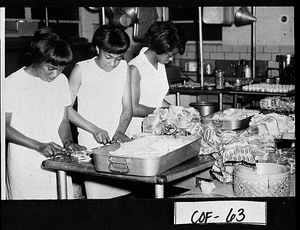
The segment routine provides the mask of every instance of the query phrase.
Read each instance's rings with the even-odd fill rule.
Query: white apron
[[[123,59],[116,68],[109,72],[105,72],[103,69],[99,68],[95,62],[94,58],[77,63],[80,67],[82,75],[81,84],[78,94],[78,112],[82,117],[98,126],[98,127],[107,131],[111,139],[118,126],[121,113],[122,113],[122,101],[128,69],[127,64]],[[131,191],[120,184],[124,183],[118,179],[117,181],[111,180],[107,181],[100,177],[91,176],[89,177],[85,176],[84,182],[87,196],[88,199],[108,199],[128,194]],[[79,128],[78,130],[79,134],[78,139],[79,144],[85,146],[89,149],[100,146],[99,145],[91,134]]]
[[[141,78],[140,87],[140,99],[139,103],[149,107],[153,107],[157,108],[162,106],[163,100],[167,94],[169,89],[169,86],[166,73],[165,65],[158,63],[158,67],[156,70],[154,67],[148,60],[144,53],[147,49],[147,47],[143,47],[138,56],[133,59],[129,62],[129,65],[133,65],[137,67],[140,73]],[[130,136],[141,132],[141,129],[143,118],[133,117],[131,122],[127,130],[127,134]]]
[[[41,142],[53,142],[62,145],[58,132],[58,128],[62,120],[65,106],[71,105],[69,89],[67,79],[65,75],[61,74],[52,82],[46,82],[38,78],[29,75],[25,72],[23,67],[5,79],[4,84],[4,108],[5,112],[12,112],[11,126],[30,138],[35,139]],[[7,194],[7,199],[57,199],[57,193],[56,172],[40,168],[42,161],[46,160],[46,157],[34,150],[16,144],[8,143],[6,176]],[[67,176],[68,188],[68,198],[73,198],[73,190],[71,177]]]

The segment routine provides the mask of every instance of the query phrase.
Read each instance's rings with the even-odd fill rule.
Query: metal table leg
[[[223,97],[221,91],[219,94],[219,109],[222,110],[223,110]]]
[[[61,170],[57,170],[57,185],[58,199],[67,199],[67,181],[66,172]]]
[[[238,96],[239,95],[235,94],[233,96],[233,104],[234,108],[235,108],[239,107],[237,106],[238,100]]]
[[[155,184],[155,198],[164,198],[164,185],[162,184]]]
[[[180,94],[178,91],[176,94],[176,106],[179,106],[180,104]]]

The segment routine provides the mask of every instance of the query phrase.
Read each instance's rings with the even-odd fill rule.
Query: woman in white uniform
[[[8,142],[7,151],[6,185],[7,199],[57,199],[56,172],[47,170],[41,168],[42,161],[55,155],[65,149],[83,150],[85,148],[73,143],[71,131],[68,116],[68,111],[67,107],[71,104],[70,95],[67,78],[62,72],[65,67],[71,63],[73,56],[69,44],[50,28],[46,27],[39,30],[35,33],[31,44],[29,53],[33,61],[31,65],[20,69],[4,79],[4,105],[6,124],[6,139]],[[73,198],[73,191],[71,177],[68,176],[68,198]]]
[[[169,103],[164,99],[168,92],[169,88],[165,66],[168,62],[172,61],[174,56],[178,53],[183,54],[185,50],[186,39],[183,33],[170,21],[157,21],[151,25],[145,35],[147,47],[142,48],[138,56],[132,59],[129,63],[131,83],[133,110],[133,117],[129,127],[127,133],[130,136],[141,132],[142,120],[150,114],[152,114],[157,107],[168,107]]]
[[[78,114],[70,111],[70,121],[79,127],[78,143],[85,146],[89,149],[104,145],[110,142],[125,142],[131,140],[125,133],[132,117],[132,108],[130,84],[130,80],[127,61],[123,60],[123,56],[130,44],[129,36],[121,29],[113,25],[103,25],[95,31],[92,42],[92,46],[98,55],[88,60],[77,63],[71,73],[69,79],[69,83],[73,105],[77,96],[78,102]],[[131,191],[122,186],[122,181],[105,180],[104,178],[90,176],[84,178],[86,194],[88,199],[105,199],[112,198],[128,194]]]

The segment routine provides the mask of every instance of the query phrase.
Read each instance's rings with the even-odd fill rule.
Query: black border
[[[155,7],[164,6],[178,6],[182,5],[187,6],[242,6],[240,5],[247,6],[294,6],[294,0],[242,0],[244,1],[236,0],[184,0],[186,1],[178,0],[112,0],[108,1],[92,0],[66,0],[62,1],[58,0],[1,0],[0,6],[71,6],[105,6],[103,7],[110,6],[151,6]]]
[[[237,224],[217,225],[173,225],[174,205],[174,201],[183,201],[190,202],[207,201],[211,199],[182,199],[178,200],[164,199],[135,199],[91,200],[41,201],[35,200],[28,201],[24,200],[18,201],[13,201],[1,200],[1,230],[11,229],[15,230],[20,229],[28,229],[32,230],[37,229],[85,229],[89,229],[96,230],[101,229],[118,230],[128,229],[132,230],[136,229],[140,230],[175,229],[235,229],[239,230],[248,229],[252,230],[268,229],[277,230],[287,229],[291,230],[296,229],[296,197],[289,198],[245,198],[244,200],[267,201],[267,226]],[[112,0],[108,1],[90,0],[66,0],[62,1],[54,0],[0,0],[0,7],[52,6],[117,6],[219,6],[227,5],[232,6],[240,6],[241,4],[245,6],[294,6],[294,0],[222,0],[185,0],[184,2],[181,0]],[[215,200],[222,200],[222,198],[214,199]],[[236,200],[243,200],[240,197]]]
[[[62,229],[68,229],[97,230],[101,229],[118,230],[128,229],[129,230],[153,230],[162,229],[166,230],[185,229],[191,230],[216,229],[231,229],[242,230],[246,229],[261,230],[277,230],[287,229],[291,230],[296,229],[296,202],[295,197],[289,197],[287,198],[232,198],[178,199],[124,199],[102,200],[84,200],[44,201],[1,201],[1,230],[7,230],[28,229],[32,230],[37,229],[44,230],[49,229],[53,230]],[[267,225],[233,224],[196,224],[174,225],[174,202],[195,202],[208,201],[211,200],[233,200],[262,201],[267,203]]]

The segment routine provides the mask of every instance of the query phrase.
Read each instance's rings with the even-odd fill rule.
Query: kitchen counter
[[[203,89],[199,87],[190,88],[188,87],[170,87],[169,93],[172,94],[176,94],[176,105],[179,106],[180,104],[180,96],[181,94],[188,95],[218,95],[219,109],[222,110],[223,108],[223,96],[224,94],[233,95],[233,108],[237,108],[238,98],[239,95],[249,95],[261,97],[272,96],[293,96],[295,95],[295,91],[290,92],[286,93],[263,92],[255,91],[247,91],[243,90],[240,88],[226,88],[221,90],[215,89],[211,89],[209,90],[205,88]]]
[[[170,87],[169,92],[171,94],[176,94],[176,105],[179,106],[180,104],[180,94],[191,95],[196,95],[194,96],[201,95],[218,95],[219,109],[220,110],[224,109],[223,108],[223,94],[228,92],[227,91],[226,89],[217,90],[217,89],[210,90],[206,89],[202,89],[199,87],[192,88],[184,87]]]

